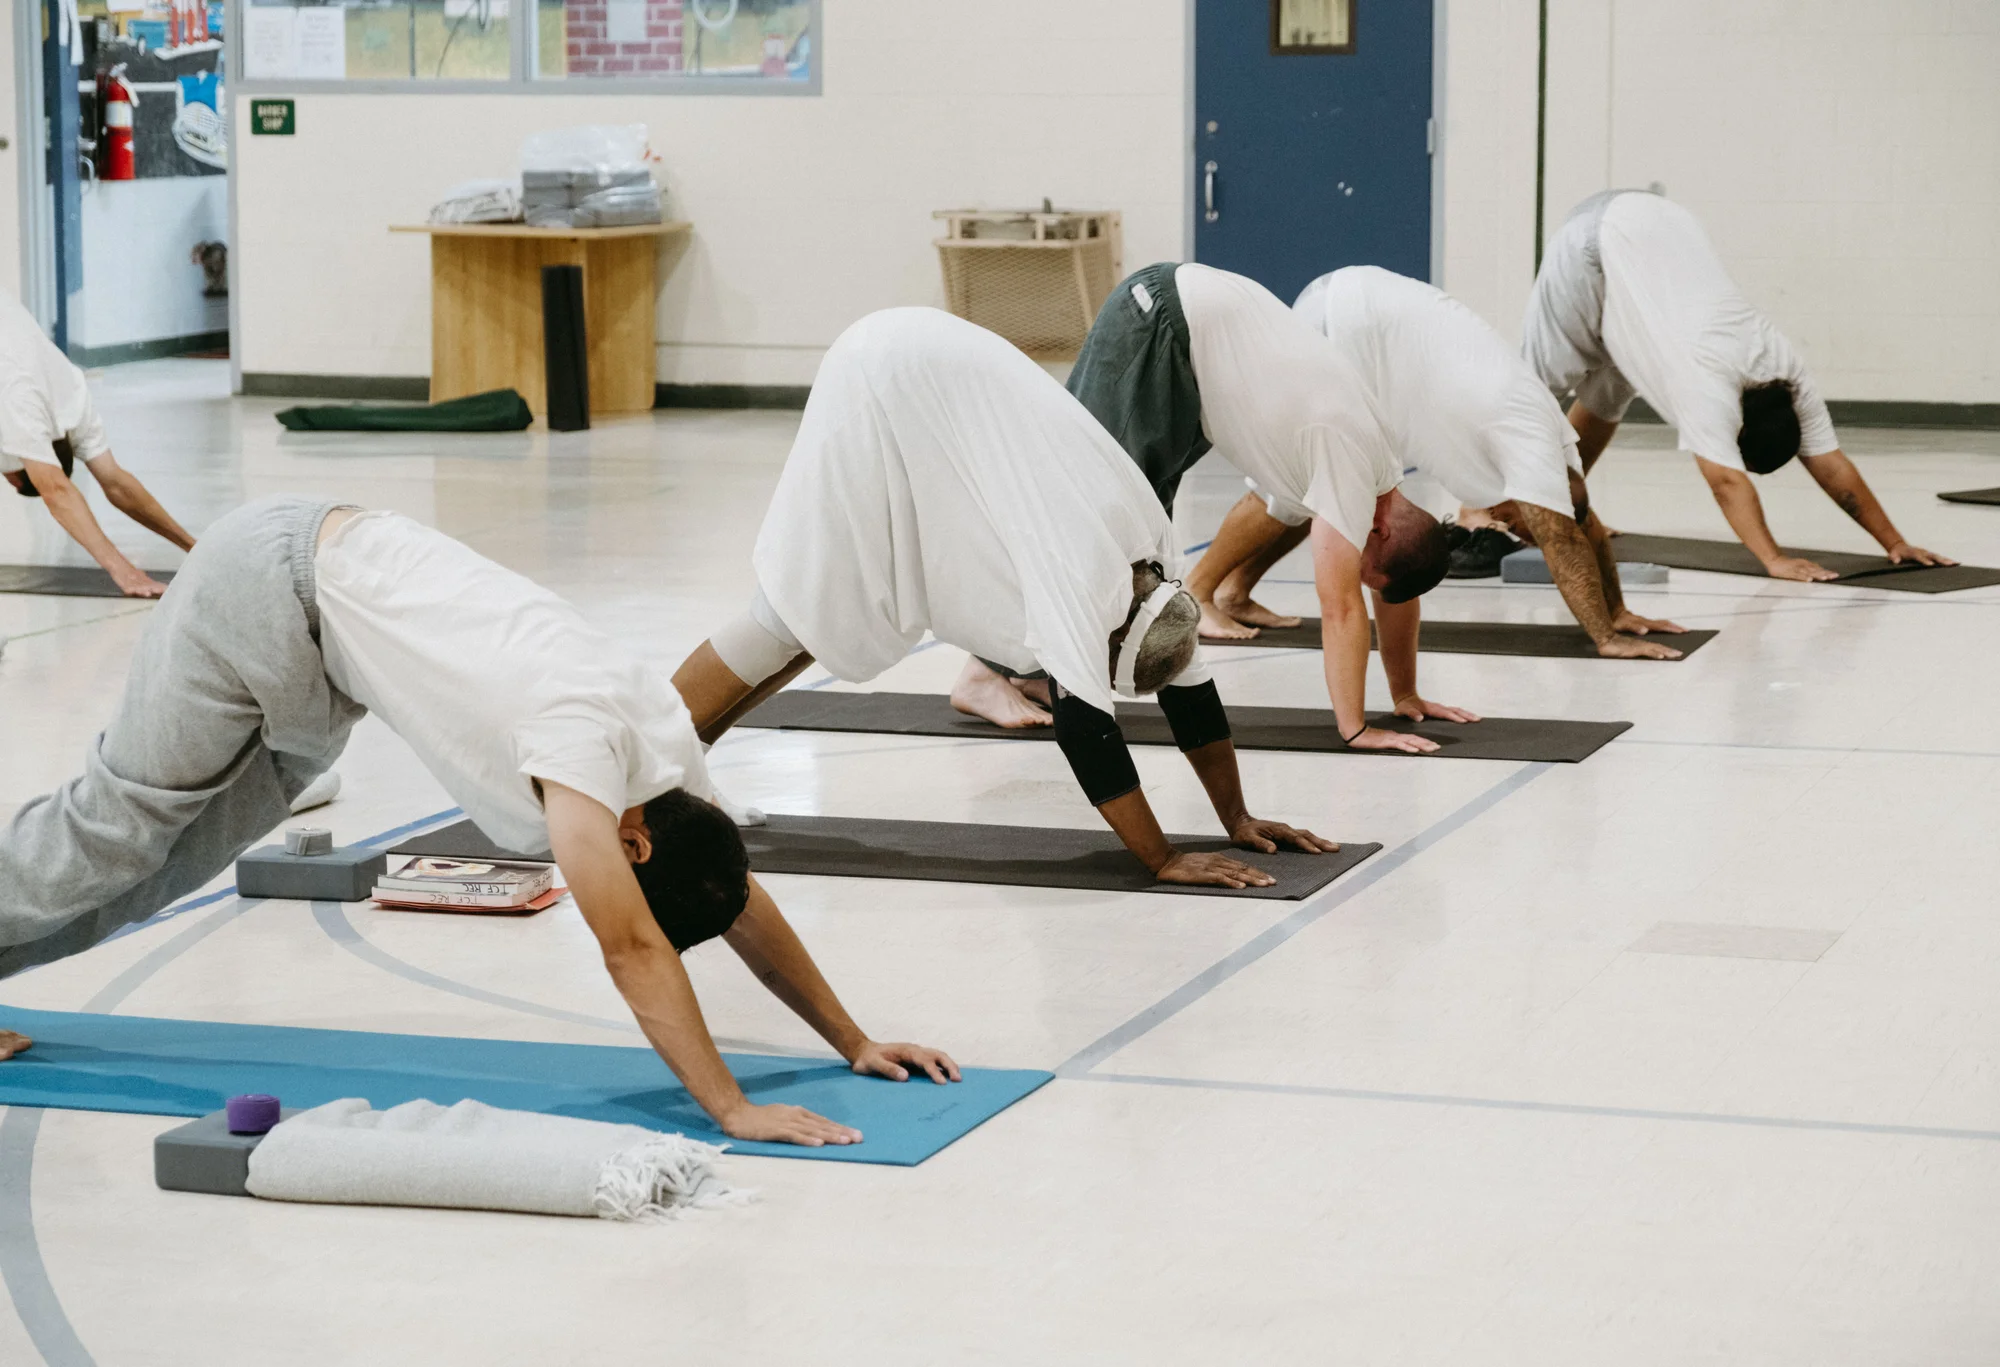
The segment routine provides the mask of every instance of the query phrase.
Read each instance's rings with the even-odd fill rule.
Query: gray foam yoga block
[[[239,858],[236,867],[237,893],[243,897],[338,901],[366,901],[376,881],[386,873],[386,855],[381,851],[359,847],[339,847],[326,854],[308,856],[289,854],[283,846],[259,847]]]
[[[1548,585],[1554,583],[1543,554],[1538,548],[1527,548],[1504,557],[1500,562],[1502,583]],[[1668,569],[1663,565],[1635,562],[1619,565],[1619,578],[1622,585],[1658,585],[1668,583]]]
[[[233,1134],[228,1129],[226,1111],[219,1111],[162,1133],[154,1142],[155,1183],[160,1189],[246,1197],[249,1156],[265,1136],[261,1134]],[[283,1108],[281,1118],[287,1119],[300,1112],[297,1108]]]

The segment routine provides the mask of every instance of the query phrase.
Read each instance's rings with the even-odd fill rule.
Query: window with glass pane
[[[812,74],[812,0],[538,0],[536,73],[543,78],[592,79],[667,79],[687,77],[721,77],[753,82],[810,82]]]
[[[300,5],[252,0],[243,10],[244,72],[249,80],[509,80],[512,68],[508,0],[363,0],[359,2]]]

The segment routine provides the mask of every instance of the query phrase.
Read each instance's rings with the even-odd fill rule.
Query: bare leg
[[[1494,527],[1507,529],[1505,524],[1495,517],[1492,509],[1478,509],[1461,506],[1457,518],[1457,525],[1469,531],[1477,530],[1484,527]]]
[[[1189,575],[1186,587],[1201,608],[1200,636],[1209,639],[1251,639],[1258,634],[1256,627],[1242,624],[1216,604],[1217,595],[1226,581],[1239,569],[1250,564],[1287,534],[1287,526],[1268,514],[1260,497],[1246,493],[1226,516],[1205,553]]]
[[[1050,725],[1052,721],[1050,714],[1027,697],[1022,688],[987,667],[976,658],[968,656],[965,666],[951,691],[950,700],[953,708],[963,713],[981,718],[1008,729]]]
[[[789,682],[813,662],[810,653],[802,652],[776,673],[753,688],[732,671],[706,639],[675,672],[672,681],[688,709],[700,740],[712,746],[737,720]]]
[[[1237,622],[1250,626],[1285,629],[1300,625],[1302,618],[1280,615],[1255,602],[1250,595],[1266,573],[1304,540],[1309,531],[1309,522],[1287,528],[1279,538],[1229,574],[1217,589],[1214,600],[1217,607]]]

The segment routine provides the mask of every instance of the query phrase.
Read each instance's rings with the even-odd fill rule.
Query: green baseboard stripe
[[[658,383],[655,390],[655,408],[718,409],[759,409],[798,410],[804,408],[811,387],[804,385],[668,384]]]
[[[325,375],[246,372],[242,375],[242,393],[247,396],[290,398],[315,398],[357,400],[406,400],[429,402],[429,381],[428,376],[387,376]]]
[[[1878,427],[2000,430],[2000,403],[1951,403],[1912,401],[1833,400],[1828,402],[1829,414],[1837,424]]]
[[[92,348],[79,346],[69,347],[68,355],[79,367],[92,368],[206,352],[227,351],[230,334],[225,330],[220,331]]]
[[[1837,425],[1891,428],[1981,430],[2000,430],[2000,403],[1963,403],[1881,400],[1828,400],[1829,415]],[[1627,423],[1661,423],[1663,419],[1642,399],[1634,399],[1625,419]]]

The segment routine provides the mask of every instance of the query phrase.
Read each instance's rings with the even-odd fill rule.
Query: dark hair
[[[1801,431],[1796,412],[1793,387],[1788,380],[1775,380],[1744,388],[1741,400],[1742,425],[1738,435],[1738,446],[1747,470],[1760,475],[1772,473],[1790,461],[1800,451]]]
[[[647,862],[633,865],[633,871],[656,922],[679,953],[724,933],[733,925],[747,903],[749,858],[737,826],[717,806],[676,788],[646,803],[643,811],[653,850]]]
[[[73,449],[67,437],[57,437],[52,443],[52,450],[65,476],[72,476],[74,472],[74,458]],[[43,497],[25,468],[14,474],[13,481],[17,493],[22,497],[38,498]]]
[[[1400,604],[1416,598],[1436,587],[1449,570],[1451,543],[1443,526],[1434,517],[1405,498],[1392,497],[1386,532],[1375,541],[1374,566],[1387,580],[1379,591],[1387,602]]]

